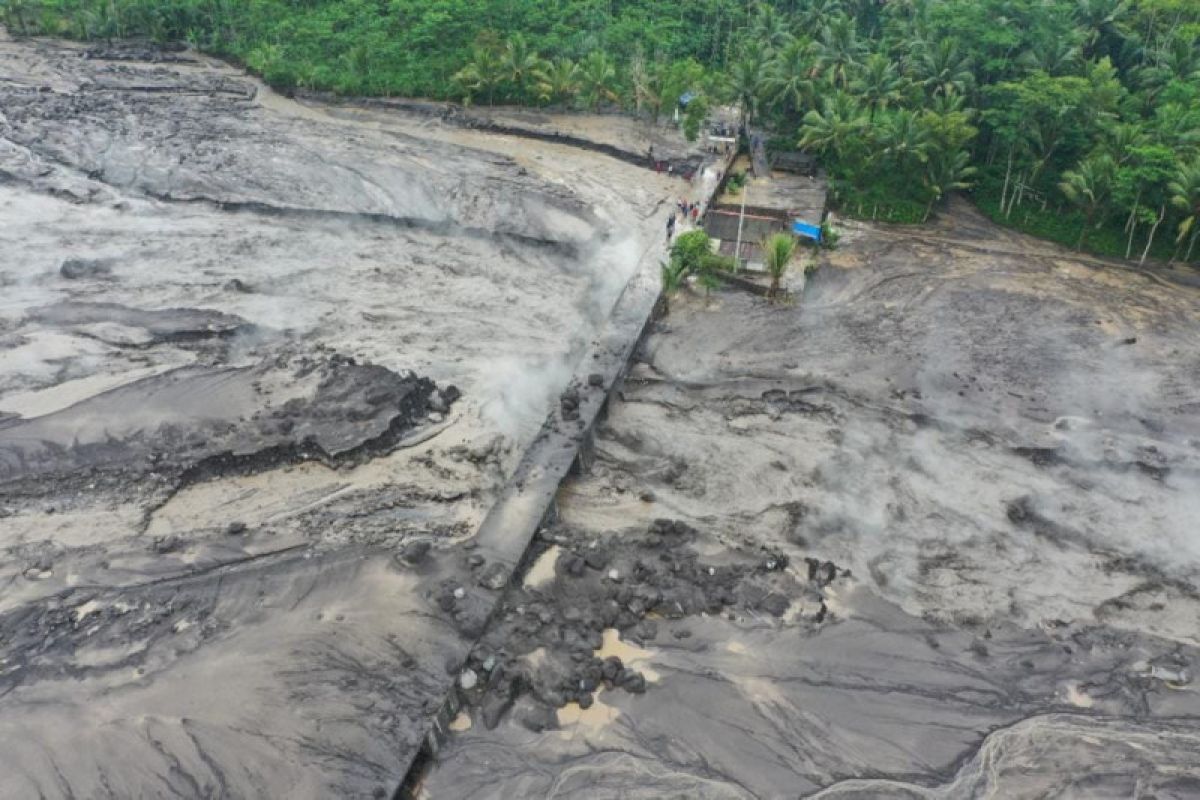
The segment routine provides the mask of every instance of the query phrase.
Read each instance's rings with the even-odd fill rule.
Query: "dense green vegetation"
[[[694,137],[710,104],[738,102],[748,123],[821,154],[830,173],[834,200],[845,213],[900,222],[922,221],[951,191],[971,189],[984,212],[1001,221],[1077,247],[1113,255],[1197,258],[1200,233],[1200,0],[498,0],[0,0],[9,30],[99,39],[135,35],[187,40],[211,52],[243,62],[274,84],[354,93],[420,95],[479,103],[512,102],[593,108],[618,105],[654,118],[672,109],[684,91],[697,95],[683,124]]]

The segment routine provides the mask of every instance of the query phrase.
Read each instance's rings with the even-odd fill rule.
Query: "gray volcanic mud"
[[[1200,798],[1200,532],[1197,528],[1200,360],[1195,350],[1200,293],[1158,277],[1084,259],[992,227],[966,208],[956,208],[936,226],[918,232],[849,224],[837,251],[825,255],[803,301],[781,308],[739,292],[677,298],[647,342],[598,436],[593,470],[562,489],[558,522],[547,528],[459,684],[462,710],[417,795],[432,800],[493,797],[752,798]]]
[[[312,797],[389,795],[398,785],[472,640],[502,581],[495,565],[462,562],[480,523],[632,276],[657,269],[664,199],[680,193],[680,182],[596,152],[472,131],[386,109],[355,115],[282,99],[236,70],[192,54],[123,46],[95,50],[49,41],[19,42],[0,36],[0,686],[0,797]]]

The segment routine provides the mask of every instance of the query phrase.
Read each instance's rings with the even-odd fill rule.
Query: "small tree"
[[[578,65],[568,59],[560,59],[552,63],[546,64],[537,76],[538,84],[538,98],[544,102],[553,103],[566,103],[573,99],[579,91],[580,85],[580,71]]]
[[[664,294],[668,296],[679,289],[687,275],[694,275],[700,285],[705,288],[706,299],[713,288],[719,285],[719,273],[733,271],[733,259],[712,252],[711,239],[704,230],[694,230],[680,235],[672,245],[669,263],[663,264],[661,270]]]
[[[787,233],[776,233],[767,237],[762,244],[766,268],[771,277],[771,286],[769,292],[769,298],[776,299],[780,291],[781,282],[794,255],[797,247],[795,238]]]
[[[686,277],[687,272],[683,264],[678,260],[674,258],[660,264],[664,305],[664,311],[669,314],[671,297],[681,288]]]
[[[1092,224],[1097,213],[1104,205],[1110,188],[1115,165],[1107,155],[1089,157],[1079,164],[1078,169],[1065,172],[1059,187],[1066,198],[1083,211],[1085,219],[1076,246],[1077,251],[1082,249],[1088,229]]]
[[[975,168],[969,165],[969,154],[964,150],[951,152],[943,150],[934,150],[926,163],[922,182],[929,196],[922,221],[927,221],[936,205],[951,191],[970,188],[971,184],[970,179],[976,172]]]
[[[522,34],[516,33],[508,39],[500,56],[500,69],[503,77],[511,86],[514,99],[518,102],[524,102],[530,98],[530,88],[546,70],[547,64],[529,45]]]
[[[681,234],[677,237],[671,248],[671,258],[680,262],[685,272],[690,273],[697,273],[701,270],[703,258],[712,254],[711,239],[706,231],[698,229]]]
[[[495,91],[503,81],[503,61],[495,49],[484,45],[478,45],[473,48],[471,60],[451,78],[452,82],[462,94],[464,104],[469,105],[476,95],[485,95],[490,106],[494,101]]]
[[[701,127],[708,114],[708,102],[702,97],[698,96],[693,98],[688,105],[683,118],[683,131],[685,138],[688,142],[695,142],[698,138]]]
[[[1182,243],[1187,238],[1188,245],[1184,260],[1190,261],[1194,246],[1200,231],[1200,161],[1187,166],[1181,167],[1174,181],[1169,184],[1169,190],[1171,197],[1171,203],[1185,215],[1178,228],[1178,242]]]
[[[616,69],[607,53],[601,50],[592,50],[580,64],[580,73],[581,95],[588,110],[595,111],[602,101],[616,102],[619,98],[614,88],[616,80]]]
[[[734,271],[734,261],[732,257],[724,256],[710,252],[700,258],[699,264],[695,271],[699,283],[705,290],[706,299],[708,298],[712,290],[720,285],[719,274]]]

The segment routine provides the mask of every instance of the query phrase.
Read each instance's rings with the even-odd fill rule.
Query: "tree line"
[[[201,48],[246,64],[276,86],[313,88],[353,94],[416,95],[478,103],[511,103],[592,109],[617,106],[655,119],[672,110],[685,91],[695,98],[684,121],[689,138],[698,135],[705,109],[713,103],[739,103],[748,124],[769,134],[775,146],[800,147],[819,153],[829,173],[834,202],[847,214],[904,222],[922,221],[954,190],[971,190],[979,207],[996,220],[1079,247],[1129,258],[1195,258],[1200,230],[1200,0],[598,0],[0,0],[8,29],[98,39],[134,36],[187,40]]]

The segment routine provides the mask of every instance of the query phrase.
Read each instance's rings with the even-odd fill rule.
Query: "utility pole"
[[[735,249],[735,265],[734,272],[740,271],[741,254],[740,247],[741,243],[746,201],[746,197],[748,193],[749,183],[743,183],[742,190],[742,199],[738,225],[737,238]]]

